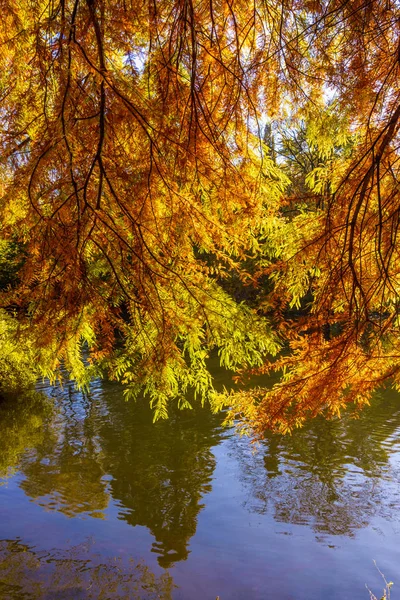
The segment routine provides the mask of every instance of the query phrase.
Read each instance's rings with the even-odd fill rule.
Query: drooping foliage
[[[53,348],[53,370],[64,358],[75,376],[85,381],[82,344],[88,345],[89,359],[128,384],[128,395],[135,396],[144,387],[159,416],[164,417],[171,397],[186,406],[189,387],[218,406],[227,402],[257,432],[268,426],[284,430],[300,424],[306,416],[324,410],[335,414],[346,401],[364,402],[378,382],[396,376],[400,367],[397,328],[399,194],[398,190],[399,54],[398,4],[389,0],[251,2],[190,0],[117,1],[105,0],[1,0],[0,51],[1,237],[25,248],[16,283],[3,292],[3,306],[14,306],[22,329],[29,327],[40,346]],[[221,398],[214,393],[205,358],[216,347],[225,367],[258,373],[283,368],[283,379],[270,391],[258,390]],[[233,276],[243,285],[260,286],[258,310],[239,301],[225,283]],[[277,352],[286,339],[292,350],[271,366],[266,357]],[[266,121],[279,124],[274,146],[263,131]],[[289,122],[302,124],[294,135],[299,147],[289,143]],[[301,314],[289,323],[288,310],[301,307]],[[298,198],[307,188],[311,196],[306,202]],[[312,152],[312,160],[304,160],[304,150]],[[302,168],[294,167],[293,152]]]

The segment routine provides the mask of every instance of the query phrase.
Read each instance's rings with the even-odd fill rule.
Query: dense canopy
[[[392,0],[252,0],[0,0],[0,174],[1,241],[14,273],[2,286],[2,306],[17,320],[20,344],[27,344],[42,374],[55,375],[63,363],[80,384],[99,371],[124,380],[129,398],[146,391],[159,417],[165,417],[170,399],[187,406],[189,387],[215,408],[227,405],[232,416],[259,433],[268,426],[285,432],[320,411],[335,415],[347,401],[364,402],[380,382],[400,380],[400,343],[398,333],[398,294],[400,289],[399,220],[400,19],[398,3]],[[255,388],[221,394],[214,391],[206,359],[215,348],[223,365],[241,374],[259,375],[274,369],[283,374],[273,389]]]

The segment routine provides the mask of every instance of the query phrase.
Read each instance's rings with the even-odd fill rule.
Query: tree
[[[242,393],[227,400],[255,429],[292,427],[324,408],[333,413],[346,401],[365,401],[374,385],[398,372],[398,351],[393,333],[397,325],[398,261],[396,243],[399,216],[398,201],[399,37],[396,7],[387,1],[270,2],[166,0],[149,2],[98,0],[32,1],[30,5],[2,0],[1,59],[2,237],[23,244],[25,257],[16,286],[3,295],[3,303],[21,306],[18,317],[22,327],[32,327],[39,345],[52,348],[56,360],[49,370],[63,359],[76,377],[84,378],[81,356],[82,343],[89,345],[91,360],[128,384],[128,395],[134,396],[143,388],[149,395],[159,417],[165,417],[168,399],[178,397],[183,405],[189,386],[217,407],[226,401],[214,394],[205,359],[211,349],[218,347],[222,364],[231,368],[269,370],[267,355],[277,353],[282,339],[289,338],[293,352],[276,363],[290,371],[272,392]],[[313,212],[289,217],[283,212],[287,175],[262,141],[262,123],[265,115],[279,122],[289,110],[292,118],[308,117],[310,142],[323,158],[332,157],[329,199]],[[275,284],[263,303],[266,315],[234,300],[220,283],[233,272],[250,285],[266,274]],[[284,308],[311,292],[313,297],[306,322],[287,327]],[[327,97],[334,97],[340,125],[338,132],[324,116]],[[320,328],[328,320],[339,331],[332,340],[321,339]],[[313,170],[307,180],[317,193],[324,173]],[[351,155],[334,153],[337,144],[351,138]],[[256,271],[243,268],[249,258],[258,265]]]

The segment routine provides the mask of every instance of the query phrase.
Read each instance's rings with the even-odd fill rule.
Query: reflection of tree
[[[111,493],[120,506],[120,518],[132,525],[146,526],[155,537],[153,549],[159,556],[159,564],[166,567],[175,561],[187,559],[188,543],[196,531],[197,517],[202,508],[201,497],[210,490],[210,482],[216,461],[210,449],[217,443],[220,435],[220,418],[211,414],[209,410],[198,407],[190,411],[172,411],[168,421],[152,423],[152,413],[148,406],[124,402],[120,386],[103,384],[105,389],[94,386],[91,400],[69,388],[56,391],[56,402],[58,409],[43,425],[40,436],[31,451],[20,457],[19,466],[24,477],[20,484],[25,493],[47,509],[58,510],[70,516],[85,513],[93,517],[103,517]]]
[[[60,600],[68,598],[76,600],[137,599],[154,600],[160,598],[170,600],[174,585],[171,577],[166,572],[157,578],[144,563],[131,560],[127,563],[117,559],[106,560],[90,552],[90,544],[82,544],[67,551],[54,550],[48,551],[41,551],[17,540],[0,540],[0,595],[3,600],[48,600],[56,598]]]
[[[35,451],[25,455],[21,461],[21,468],[25,476],[21,486],[25,493],[48,509],[56,509],[70,516],[85,512],[94,517],[102,517],[109,501],[109,495],[104,481],[103,454],[97,435],[98,419],[96,403],[87,401],[83,395],[67,388],[61,399],[60,408],[55,417],[45,423],[43,439],[36,446]]]
[[[38,393],[23,394],[18,398],[0,399],[0,478],[10,476],[18,466],[21,456],[25,453],[28,448],[36,447],[42,443],[44,439],[43,425],[44,421],[51,413],[51,405],[46,397]]]
[[[266,435],[264,444],[256,455],[250,458],[244,452],[237,455],[242,465],[244,480],[251,485],[252,492],[250,505],[254,510],[262,512],[272,510],[276,521],[310,525],[319,533],[351,535],[354,529],[365,526],[373,514],[387,510],[381,483],[385,486],[386,494],[395,473],[389,463],[392,446],[399,440],[400,416],[400,400],[398,395],[388,390],[376,396],[370,406],[363,410],[357,420],[346,414],[340,419],[329,421],[319,418],[309,422],[304,428],[295,432],[290,436]],[[394,485],[390,492],[391,502],[400,492]]]
[[[192,411],[172,411],[169,420],[152,424],[150,411],[145,407],[124,402],[119,398],[112,398],[108,404],[110,416],[102,430],[102,444],[106,458],[107,470],[112,476],[111,486],[113,497],[121,502],[120,517],[132,525],[147,526],[156,539],[152,550],[159,555],[159,564],[166,567],[177,561],[186,559],[188,555],[188,541],[196,532],[197,516],[202,508],[201,497],[211,489],[210,483],[216,460],[210,450],[219,440],[218,418],[210,414],[208,410],[199,408]]]

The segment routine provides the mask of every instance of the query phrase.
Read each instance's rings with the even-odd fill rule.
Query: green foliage
[[[4,310],[0,310],[0,396],[16,395],[33,388],[38,378],[48,378],[51,382],[62,381],[64,373],[74,380],[77,387],[83,389],[87,389],[91,380],[99,374],[99,368],[87,362],[85,358],[85,349],[89,343],[93,343],[93,332],[82,315],[77,324],[74,335],[69,337],[62,354],[57,354],[57,340],[43,347],[37,346],[37,342],[28,324],[24,327],[20,326],[15,318]],[[64,366],[64,372],[60,369]]]
[[[18,278],[18,272],[23,264],[24,260],[24,254],[23,247],[15,241],[0,239],[0,290],[6,289],[10,286],[14,286],[17,282]]]
[[[38,372],[35,363],[35,352],[32,345],[27,338],[21,339],[18,334],[18,326],[16,321],[3,310],[0,313],[0,394],[17,393],[32,386],[35,382]]]
[[[132,328],[127,325],[126,331],[127,343],[117,352],[112,362],[104,361],[103,365],[122,382],[126,384],[125,395],[127,399],[136,399],[142,393],[150,399],[150,403],[154,410],[154,418],[168,418],[168,403],[175,399],[181,408],[191,408],[190,403],[187,398],[190,391],[204,404],[214,396],[213,380],[207,365],[207,359],[211,351],[218,350],[221,366],[232,371],[239,369],[260,366],[267,355],[275,355],[280,347],[279,340],[266,319],[259,316],[243,303],[238,304],[215,283],[211,282],[208,288],[203,295],[205,310],[200,312],[198,304],[198,294],[195,300],[187,291],[185,300],[191,307],[191,311],[186,321],[182,320],[175,342],[167,347],[159,342],[159,332],[152,322],[148,321],[140,334],[133,335]],[[159,344],[158,370],[147,359],[152,347]]]

